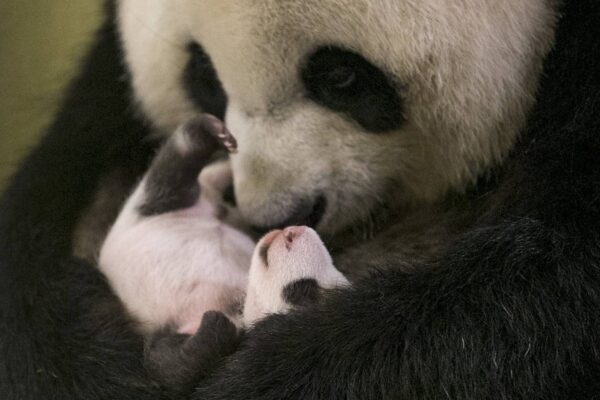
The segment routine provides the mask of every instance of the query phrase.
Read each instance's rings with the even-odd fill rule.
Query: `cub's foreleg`
[[[228,300],[233,301],[246,288],[246,268],[254,242],[233,228],[219,225],[218,204],[208,198],[231,181],[226,164],[208,169],[201,187],[198,176],[220,146],[235,152],[236,142],[220,120],[205,113],[180,127],[158,152],[148,171],[125,205],[108,235],[101,249],[99,267],[146,337],[145,366],[166,387],[181,394],[220,359],[233,351],[237,343],[237,329],[224,314],[210,311],[224,309]]]
[[[163,146],[152,163],[143,184],[144,188],[144,194],[142,202],[138,208],[139,213],[144,216],[156,215],[189,207],[195,204],[199,198],[200,188],[198,181],[198,174],[209,162],[212,155],[222,143],[232,153],[236,148],[236,142],[234,138],[228,131],[223,122],[210,114],[203,114],[183,125],[176,133],[174,137]]]

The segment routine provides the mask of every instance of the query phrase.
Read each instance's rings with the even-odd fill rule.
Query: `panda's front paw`
[[[249,274],[249,281],[244,310],[244,324],[250,325],[268,314],[285,312],[293,307],[302,306],[307,306],[318,301],[324,289],[346,286],[350,283],[334,266],[330,255],[318,235],[313,229],[303,226],[295,226],[280,230],[272,231],[260,240],[256,247]]]

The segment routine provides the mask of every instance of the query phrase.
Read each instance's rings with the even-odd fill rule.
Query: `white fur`
[[[217,189],[204,186],[200,200],[195,206],[182,210],[149,217],[141,217],[136,209],[143,201],[144,187],[143,181],[128,200],[101,248],[99,267],[107,277],[112,287],[134,317],[139,321],[144,332],[150,332],[170,323],[183,333],[194,334],[205,311],[214,310],[225,310],[235,301],[242,301],[246,290],[248,273],[254,242],[244,234],[216,218],[217,213],[212,196]],[[217,165],[214,169],[208,168],[200,177],[204,184],[211,181],[210,176],[222,176],[228,174],[222,170],[227,165]]]
[[[250,270],[249,282],[244,307],[243,319],[246,326],[250,326],[257,321],[269,314],[278,313],[284,313],[292,307],[283,297],[283,289],[286,285],[295,281],[307,278],[315,279],[322,289],[342,288],[349,285],[348,281],[334,266],[330,255],[317,234],[313,229],[305,227],[294,227],[290,229],[303,229],[302,233],[286,246],[284,231],[274,231],[267,235],[257,244]],[[265,264],[260,254],[262,246],[268,246],[267,259],[269,265]]]
[[[120,0],[120,22],[129,67],[132,72],[136,96],[147,116],[160,127],[168,129],[186,119],[194,108],[184,94],[181,77],[187,58],[185,47],[190,40],[199,41],[211,57],[228,96],[227,124],[239,143],[239,153],[232,157],[236,195],[241,212],[252,224],[269,225],[285,219],[296,204],[306,196],[324,194],[329,204],[318,230],[334,233],[366,215],[373,207],[382,202],[400,205],[437,201],[451,189],[461,190],[486,169],[500,162],[513,145],[533,103],[541,63],[553,40],[554,13],[548,0],[473,1],[407,0],[317,0],[295,1],[269,0]],[[304,98],[298,71],[305,57],[320,45],[333,44],[356,51],[387,72],[401,89],[407,122],[398,131],[381,134],[366,134],[357,124]]]
[[[323,289],[346,285],[348,281],[334,267],[330,256],[315,231],[308,228],[293,228],[303,230],[303,234],[295,239],[292,246],[285,245],[282,231],[273,232],[260,241],[251,260],[254,243],[246,235],[217,218],[220,195],[231,180],[231,171],[227,162],[221,162],[204,169],[199,178],[202,187],[200,200],[193,206],[185,209],[153,216],[139,216],[138,208],[144,201],[145,177],[127,201],[101,248],[99,267],[131,315],[137,321],[142,332],[148,334],[168,324],[173,325],[178,332],[192,335],[197,331],[204,312],[212,310],[225,312],[237,325],[249,326],[268,314],[285,312],[291,307],[282,296],[283,289],[287,284],[303,278],[314,278]],[[267,240],[271,242],[268,254],[270,268],[266,269],[258,253]],[[179,151],[186,152],[190,145],[184,140],[186,135],[178,134],[174,139]],[[233,305],[245,299],[243,317],[230,311]]]
[[[120,7],[120,23],[126,48],[125,59],[131,71],[133,85],[137,93],[137,98],[143,111],[160,131],[167,133],[173,132],[176,127],[197,113],[182,89],[182,74],[188,58],[186,46],[190,39],[188,28],[181,24],[177,1],[151,0],[123,1]]]

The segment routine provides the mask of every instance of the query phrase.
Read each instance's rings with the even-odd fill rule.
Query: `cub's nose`
[[[306,231],[306,226],[292,226],[284,229],[283,232],[286,248],[288,248],[289,249],[293,242],[298,238]]]

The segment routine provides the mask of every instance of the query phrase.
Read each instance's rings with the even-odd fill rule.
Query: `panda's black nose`
[[[327,204],[326,198],[320,194],[313,200],[306,200],[299,202],[293,210],[291,216],[284,220],[272,225],[264,226],[255,226],[252,228],[258,232],[265,233],[275,229],[282,229],[289,226],[306,226],[314,228],[321,222],[325,212]]]

